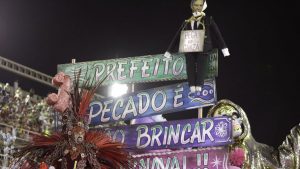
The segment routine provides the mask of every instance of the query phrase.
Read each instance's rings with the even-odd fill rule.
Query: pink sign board
[[[153,152],[146,154],[139,154],[133,156],[135,160],[134,169],[229,169],[228,150],[226,147],[214,147],[212,148],[198,149],[172,150],[159,151]]]

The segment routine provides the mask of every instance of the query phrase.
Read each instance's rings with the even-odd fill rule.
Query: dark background
[[[57,64],[69,63],[73,57],[78,61],[87,61],[164,53],[183,20],[191,16],[190,0],[154,0],[150,1],[138,0],[92,0],[88,1],[38,0],[0,0],[0,56],[7,58],[52,76],[56,73]],[[208,0],[208,8],[205,14],[213,16],[218,25],[229,48],[231,56],[227,58],[219,57],[219,76],[217,80],[217,86],[218,100],[226,98],[231,100],[242,107],[247,112],[252,128],[252,132],[257,141],[277,147],[284,139],[291,128],[300,122],[300,112],[298,108],[300,104],[299,93],[299,68],[298,64],[299,52],[299,32],[297,27],[299,23],[297,4],[292,2],[266,2],[224,0],[212,1]],[[0,69],[0,82],[11,82],[18,80],[21,87],[27,90],[34,88],[37,94],[44,95],[54,90],[46,86]],[[182,113],[172,117],[184,118]],[[171,119],[170,115],[166,118]]]

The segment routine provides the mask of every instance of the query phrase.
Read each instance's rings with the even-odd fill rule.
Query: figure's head
[[[191,3],[191,8],[193,12],[202,12],[204,10],[205,0],[192,0]]]
[[[72,130],[73,138],[75,143],[79,144],[83,142],[85,137],[85,129],[83,127],[79,126],[75,126]]]

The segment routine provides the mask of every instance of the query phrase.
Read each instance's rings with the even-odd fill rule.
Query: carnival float
[[[191,5],[193,15],[183,22],[164,54],[150,55],[116,59],[90,61],[59,64],[57,72],[51,83],[58,88],[58,92],[49,94],[47,98],[36,106],[47,103],[60,117],[58,130],[34,135],[27,146],[24,146],[13,152],[13,158],[10,163],[10,168],[33,169],[60,169],[108,168],[117,169],[121,168],[144,169],[237,169],[241,168],[262,169],[282,168],[287,169],[300,169],[300,125],[295,126],[280,146],[275,148],[255,141],[251,133],[251,127],[245,111],[237,104],[229,100],[218,100],[216,91],[217,85],[219,50],[224,57],[230,55],[229,51],[218,27],[213,18],[204,14],[207,4],[205,0],[192,0]],[[117,97],[105,95],[100,87],[109,87],[115,83],[131,85],[131,92]],[[179,112],[193,109],[199,118],[167,121],[162,115]],[[134,91],[134,85],[145,83],[159,83],[177,81],[168,85],[142,90]],[[179,53],[171,53],[176,37],[180,37]],[[48,131],[50,123],[46,122],[41,130]],[[9,113],[8,109],[2,106],[1,113]],[[6,92],[4,93],[1,102],[5,103]],[[204,108],[209,108],[208,112],[203,112]],[[45,110],[40,109],[40,114]],[[30,119],[25,121],[30,124]]]

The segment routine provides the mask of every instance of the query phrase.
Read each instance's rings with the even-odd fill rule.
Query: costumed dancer
[[[222,52],[224,56],[229,56],[230,54],[228,49],[224,41],[217,25],[212,17],[208,17],[203,11],[207,8],[207,4],[205,0],[191,0],[191,7],[193,14],[189,19],[184,21],[184,22],[180,28],[177,32],[164,55],[166,57],[171,57],[170,51],[179,32],[180,31],[191,30],[200,32],[197,34],[193,34],[196,35],[192,38],[199,38],[198,41],[199,42],[196,46],[194,51],[188,50],[190,51],[181,50],[181,44],[179,48],[179,52],[184,52],[186,56],[186,60],[187,72],[188,80],[191,92],[193,93],[197,91],[201,91],[204,83],[207,68],[205,68],[205,64],[208,59],[208,53],[213,52],[215,48],[219,48]],[[181,39],[182,42],[182,36]]]
[[[257,169],[275,169],[279,168],[286,169],[300,169],[300,124],[296,125],[291,131],[284,142],[276,149],[270,146],[260,143],[256,142],[251,133],[250,125],[246,114],[243,109],[239,106],[228,100],[221,100],[214,106],[210,109],[208,113],[208,117],[228,116],[232,118],[232,125],[233,132],[234,144],[230,146],[230,160],[232,167],[230,168]]]
[[[81,90],[79,87],[79,80],[75,76],[75,83],[72,85],[70,77],[63,73],[59,73],[54,77],[53,82],[54,84],[59,86],[59,94],[49,94],[46,102],[53,106],[56,110],[62,114],[62,132],[55,133],[50,136],[36,136],[31,144],[23,148],[18,152],[14,154],[15,158],[10,168],[15,169],[37,169],[35,168],[44,169],[82,169],[87,168],[100,169],[111,169],[120,168],[129,169],[132,165],[132,158],[122,143],[112,141],[112,139],[102,131],[88,131],[88,117],[87,110],[98,85],[91,87],[86,82]]]

